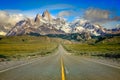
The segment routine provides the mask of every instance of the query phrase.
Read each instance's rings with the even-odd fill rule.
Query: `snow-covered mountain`
[[[92,35],[95,35],[96,36],[104,34],[105,32],[104,28],[99,25],[95,24],[93,24],[87,21],[88,20],[81,19],[77,19],[71,23],[72,31],[74,33],[79,33],[88,32]]]
[[[116,27],[118,28],[109,29],[105,32],[108,34],[120,34],[120,27]]]
[[[20,21],[18,23],[16,23],[16,25],[7,33],[7,36],[22,35],[24,34],[36,33],[41,35],[46,35],[46,34],[62,34],[65,33],[64,31],[61,30],[61,29],[57,29],[57,27],[59,24],[56,24],[57,23],[57,20],[56,19],[54,20],[52,18],[50,19],[50,15],[47,10],[47,14],[46,11],[43,14],[44,16],[41,16],[40,14],[37,14],[35,18],[35,20],[32,20],[28,18],[25,20]],[[45,16],[49,14],[49,16]],[[50,22],[49,20],[51,20]],[[46,19],[49,19],[49,20]]]
[[[73,33],[86,34],[97,36],[102,35],[109,33],[112,33],[113,31],[114,30],[114,32],[118,30],[119,29],[108,30],[105,29],[101,26],[100,25],[91,23],[86,20],[82,19],[75,19],[73,22],[69,23],[62,18],[52,18],[51,14],[46,10],[42,15],[38,14],[36,15],[35,19],[30,19],[28,18],[24,20],[22,20],[17,23],[16,24],[7,34],[7,36],[21,35],[25,34],[29,34],[34,33],[42,35],[51,34],[66,34],[70,33],[69,34]],[[1,34],[5,34],[4,31],[1,31]],[[120,34],[120,31],[119,32]]]
[[[13,25],[9,23],[7,24],[8,23],[4,24],[0,23],[0,35],[6,35],[9,30],[11,30],[14,25]]]
[[[65,32],[66,33],[71,33],[72,27],[71,29],[70,24],[63,19],[61,18],[57,18],[53,20],[53,23],[52,23],[57,30],[61,30]]]

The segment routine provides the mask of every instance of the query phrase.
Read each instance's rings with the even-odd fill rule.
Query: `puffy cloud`
[[[0,31],[0,35],[6,35],[6,32]]]
[[[116,17],[112,18],[113,19],[111,20],[120,21],[120,16],[114,16]]]
[[[9,23],[14,25],[15,23],[25,18],[22,14],[9,14],[8,12],[4,11],[1,10],[0,13],[0,23],[2,24]]]
[[[116,15],[111,14],[111,12],[107,10],[98,9],[94,8],[90,8],[86,10],[84,14],[84,18],[90,21],[90,22],[97,23],[105,23],[111,21],[120,21],[120,17],[118,16],[114,16]],[[112,16],[114,17],[111,17]]]
[[[71,16],[72,15],[71,11],[63,11],[59,12],[57,16],[60,17],[64,17]]]
[[[116,24],[116,27],[119,28],[120,28],[120,24]]]
[[[66,10],[59,12],[57,16],[60,17],[68,17],[72,16],[76,17],[77,15],[77,17],[83,15],[83,12],[80,10]]]
[[[8,17],[6,17],[10,15],[6,13],[8,12],[0,11],[0,23],[4,23],[6,19],[7,21]]]
[[[88,9],[85,11],[84,18],[91,21],[92,22],[100,22],[104,21],[109,20],[110,12],[106,10],[97,9],[91,8],[89,9]]]
[[[55,5],[50,5],[41,7],[40,10],[47,10],[45,9],[52,10],[57,10],[66,9],[70,9],[74,8],[74,6],[67,4],[53,4]]]

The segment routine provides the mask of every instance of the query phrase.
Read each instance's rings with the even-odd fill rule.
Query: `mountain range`
[[[5,25],[0,25],[1,26],[0,29],[0,35],[13,36],[17,35],[32,34],[46,35],[53,34],[71,34],[76,33],[83,34],[85,33],[90,35],[88,36],[99,36],[107,34],[120,34],[120,28],[110,29],[106,29],[101,26],[102,25],[90,23],[89,21],[82,19],[75,19],[73,22],[69,23],[62,18],[52,18],[52,17],[48,10],[44,11],[42,15],[39,14],[38,13],[34,19],[25,18],[27,19],[23,20],[22,20],[16,23],[14,26],[9,24]],[[12,26],[11,28],[5,27],[6,26]]]

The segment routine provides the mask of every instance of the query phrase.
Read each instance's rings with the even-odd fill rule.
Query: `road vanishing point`
[[[113,67],[108,65],[101,64],[90,60],[85,59],[79,56],[68,55],[70,54],[60,45],[58,49],[55,54],[50,54],[49,56],[41,57],[38,59],[34,61],[24,64],[23,64],[13,67],[0,71],[0,80],[120,80],[120,68]]]

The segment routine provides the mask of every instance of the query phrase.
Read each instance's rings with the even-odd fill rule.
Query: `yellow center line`
[[[65,72],[64,65],[62,57],[61,58],[61,80],[65,80]]]

